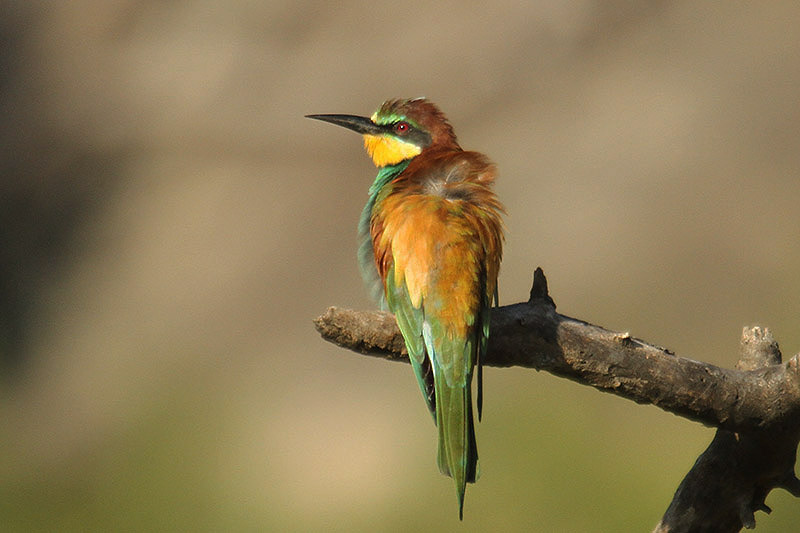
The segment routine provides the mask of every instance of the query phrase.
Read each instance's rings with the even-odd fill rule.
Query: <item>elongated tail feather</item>
[[[470,339],[461,345],[464,360],[460,361],[463,373],[453,372],[455,363],[453,354],[460,343],[454,339],[449,342],[439,343],[440,350],[436,350],[436,345],[430,324],[426,321],[423,328],[423,335],[434,375],[434,383],[436,406],[436,419],[438,430],[438,465],[441,472],[453,478],[456,487],[459,509],[459,517],[463,520],[463,508],[466,483],[474,483],[478,476],[478,457],[473,415],[471,383],[475,346]],[[459,379],[454,374],[461,375]]]
[[[443,378],[435,381],[437,407],[436,414],[439,437],[438,458],[438,465],[441,472],[453,478],[456,486],[459,509],[459,517],[463,520],[463,506],[466,483],[474,483],[478,475],[478,457],[474,426],[470,385],[450,387]]]

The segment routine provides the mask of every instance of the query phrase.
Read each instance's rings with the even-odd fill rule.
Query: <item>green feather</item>
[[[449,340],[440,336],[435,336],[436,327],[427,321],[423,325],[423,337],[433,366],[436,403],[436,418],[439,435],[438,454],[438,465],[441,472],[452,477],[456,487],[459,509],[459,517],[463,518],[463,503],[467,482],[474,483],[478,476],[478,458],[473,417],[471,393],[472,361],[475,355],[475,346],[472,340]]]
[[[430,373],[430,364],[426,359],[422,334],[423,310],[412,306],[405,283],[399,287],[390,281],[385,288],[376,267],[370,228],[373,209],[379,197],[387,195],[392,189],[386,186],[408,166],[408,160],[397,165],[381,168],[369,190],[369,199],[362,212],[358,227],[359,243],[359,262],[363,279],[373,297],[383,309],[389,308],[395,315],[399,327],[403,335],[415,376],[428,408],[435,421],[435,402]],[[386,276],[388,280],[394,280],[394,265]]]
[[[405,161],[397,165],[384,167],[380,169],[373,183],[369,189],[369,199],[361,214],[358,226],[358,259],[362,277],[366,285],[370,295],[379,304],[381,309],[386,309],[386,303],[383,284],[376,267],[370,228],[373,208],[380,194],[388,194],[389,190],[381,192],[389,182],[395,178],[407,167],[409,162]]]
[[[386,296],[389,307],[395,315],[397,323],[403,335],[417,382],[424,397],[429,410],[435,419],[435,398],[428,380],[428,364],[426,360],[423,332],[424,315],[423,310],[412,305],[405,283],[398,286],[394,283],[394,266],[392,266],[387,276]]]

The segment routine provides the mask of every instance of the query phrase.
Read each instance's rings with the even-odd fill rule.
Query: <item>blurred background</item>
[[[321,341],[310,322],[330,305],[371,308],[355,260],[355,226],[375,172],[354,133],[302,118],[307,113],[370,114],[387,97],[427,96],[447,112],[464,147],[489,154],[501,169],[497,189],[508,210],[506,251],[500,279],[501,304],[526,300],[535,266],[543,266],[560,312],[668,347],[681,355],[732,368],[742,327],[757,324],[772,328],[787,357],[800,350],[800,215],[800,4],[791,0],[756,4],[673,1],[397,2],[76,0],[71,2],[0,2],[0,426],[0,522],[7,531],[167,530],[230,531],[649,531],[657,523],[684,475],[714,435],[710,428],[545,374],[517,368],[486,370],[484,417],[478,429],[483,478],[467,491],[464,523],[458,523],[454,485],[435,468],[435,431],[408,366],[362,357]],[[800,521],[800,502],[777,490],[766,499],[774,513],[756,515],[759,531],[789,531]]]

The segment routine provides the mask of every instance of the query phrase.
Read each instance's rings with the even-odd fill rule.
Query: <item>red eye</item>
[[[399,122],[394,126],[395,131],[399,134],[405,134],[409,131],[410,127],[408,123],[406,122]]]

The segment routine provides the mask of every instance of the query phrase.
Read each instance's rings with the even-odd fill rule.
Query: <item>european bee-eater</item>
[[[492,301],[497,302],[497,278],[501,259],[503,238],[501,215],[503,209],[492,189],[496,171],[494,165],[481,153],[462,150],[446,117],[434,104],[422,98],[386,101],[370,118],[350,115],[307,115],[313,118],[348,128],[363,135],[365,148],[379,170],[359,223],[361,273],[379,300],[395,314],[420,388],[438,428],[438,465],[441,472],[454,478],[458,499],[459,517],[463,519],[463,501],[467,482],[475,482],[478,474],[478,458],[474,428],[471,386],[473,373],[477,365],[477,411],[480,419],[482,403],[482,360],[486,354]]]

